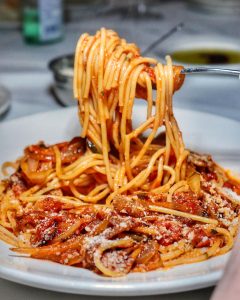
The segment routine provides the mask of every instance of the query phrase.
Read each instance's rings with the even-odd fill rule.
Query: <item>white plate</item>
[[[196,289],[214,285],[221,276],[223,268],[227,260],[228,255],[213,258],[203,262],[189,265],[180,266],[164,271],[155,271],[147,273],[139,273],[131,274],[123,278],[105,278],[83,269],[65,266],[51,262],[8,256],[15,254],[8,250],[8,245],[0,242],[0,277],[31,286],[57,291],[80,294],[97,295],[132,296],[171,293]],[[58,111],[35,115],[6,122],[0,125],[0,163],[6,160],[13,160],[22,153],[22,149],[27,145],[42,140],[51,143],[68,139],[79,134],[80,129],[78,123],[76,108],[69,108]],[[199,151],[209,152],[216,155],[217,161],[240,172],[240,123],[229,119],[195,111],[177,110],[176,114],[185,139],[187,146]],[[145,106],[139,104],[135,109],[135,117],[138,123],[145,114]]]

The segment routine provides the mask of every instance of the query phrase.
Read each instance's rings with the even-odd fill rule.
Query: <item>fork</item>
[[[203,73],[216,74],[221,75],[234,76],[238,77],[239,80],[240,78],[240,70],[228,69],[216,67],[191,67],[187,68],[183,68],[181,71],[181,74],[187,74],[185,75],[192,74],[198,74]]]
[[[184,68],[181,70],[181,74],[187,74],[185,75],[192,74],[199,74],[203,73],[208,74],[206,73],[221,75],[231,76],[235,76],[239,78],[240,80],[240,70],[236,70],[223,68],[215,67],[207,67],[203,66],[205,67],[190,67]],[[176,25],[163,35],[152,43],[142,52],[142,56],[146,55],[160,44],[164,42],[168,39],[174,34],[180,31],[181,31],[184,26],[184,22],[182,22]]]

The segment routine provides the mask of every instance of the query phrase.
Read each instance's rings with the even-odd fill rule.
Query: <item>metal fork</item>
[[[240,80],[240,70],[227,69],[223,68],[215,67],[188,67],[190,68],[186,68],[182,69],[181,73],[186,75],[191,74],[199,74],[203,73],[208,74],[213,74],[230,76],[234,76],[239,78]],[[179,31],[184,27],[184,23],[182,22],[176,25],[163,35],[152,43],[142,52],[142,56],[146,55],[147,54],[159,45],[169,38],[175,33]]]
[[[197,74],[204,73],[209,74],[207,73],[214,74],[223,75],[239,77],[237,78],[240,79],[240,70],[227,69],[223,68],[213,67],[188,67],[190,68],[185,68],[181,70],[181,73],[184,74],[188,75],[189,74]]]

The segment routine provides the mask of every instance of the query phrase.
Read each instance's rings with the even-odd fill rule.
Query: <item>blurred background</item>
[[[120,35],[130,41],[137,43],[146,56],[153,56],[163,61],[165,54],[171,54],[176,64],[182,64],[186,66],[207,65],[222,66],[240,70],[240,1],[236,0],[178,0],[72,0],[68,1],[54,0],[0,0],[0,118],[1,122],[22,116],[55,109],[59,109],[76,104],[72,97],[72,91],[71,87],[73,62],[72,58],[78,38],[84,32],[93,33],[102,26],[116,30]],[[194,75],[186,77],[186,82],[181,91],[176,94],[174,101],[175,106],[210,112],[232,118],[240,121],[240,82],[236,78],[200,75]],[[169,36],[160,43],[153,44],[166,34]],[[151,44],[155,46],[149,48]]]

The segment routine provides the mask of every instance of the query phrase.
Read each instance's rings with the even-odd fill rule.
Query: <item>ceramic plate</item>
[[[13,257],[14,253],[9,250],[9,246],[0,242],[0,276],[6,279],[31,286],[62,292],[93,295],[130,296],[171,293],[196,289],[213,285],[220,279],[228,255],[216,257],[203,262],[176,267],[168,270],[160,270],[147,273],[138,273],[130,274],[123,278],[106,278],[95,274],[90,271],[49,262],[27,258]],[[240,172],[240,141],[239,137],[240,123],[226,118],[200,112],[180,109],[175,111],[188,148],[198,151],[212,153],[215,159],[226,167]],[[31,143],[35,143],[41,140],[52,143],[69,139],[79,134],[80,130],[77,117],[76,108],[69,108],[58,111],[35,115],[6,122],[0,125],[0,163],[9,160],[13,160],[21,154],[24,147]],[[135,123],[140,123],[145,114],[147,108],[141,104],[136,106],[134,111]]]

